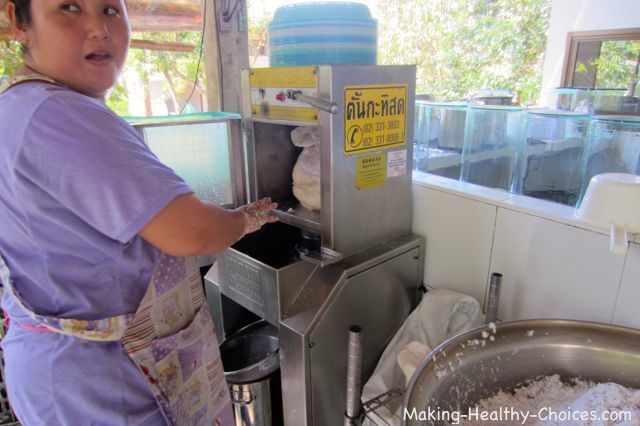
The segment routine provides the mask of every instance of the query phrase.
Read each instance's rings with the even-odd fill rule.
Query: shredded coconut
[[[633,425],[640,425],[640,390],[628,388],[614,383],[604,383],[598,384],[581,380],[575,380],[571,383],[561,382],[559,375],[552,375],[532,382],[525,386],[518,388],[512,393],[499,392],[491,397],[480,401],[476,406],[480,412],[495,412],[507,409],[518,412],[526,412],[530,414],[537,414],[543,408],[557,413],[569,410],[575,412],[593,412],[598,416],[605,412],[629,412],[631,418],[626,421],[616,424]],[[551,421],[541,421],[536,418],[529,418],[525,425],[608,425],[602,419],[582,421],[578,423]],[[459,424],[468,425],[486,425],[486,422],[462,420]],[[493,421],[490,425],[510,425],[514,423],[510,418],[505,421]]]

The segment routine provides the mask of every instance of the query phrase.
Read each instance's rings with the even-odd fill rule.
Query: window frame
[[[640,40],[640,27],[636,28],[613,29],[605,30],[596,30],[584,31],[568,32],[565,52],[564,65],[561,79],[563,87],[573,87],[573,79],[577,59],[578,45],[580,42],[599,41],[634,40]]]

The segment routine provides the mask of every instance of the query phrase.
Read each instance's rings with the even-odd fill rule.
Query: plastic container
[[[576,211],[575,216],[580,220],[590,224],[610,231],[610,251],[624,255],[627,251],[629,233],[640,233],[640,182],[640,176],[632,174],[618,173],[605,173],[596,175],[591,179],[580,206]]]
[[[479,91],[477,95],[473,97],[473,102],[486,105],[512,105],[512,100],[515,95],[507,89],[484,89]]]
[[[278,377],[274,374],[279,370],[279,351],[278,328],[261,319],[239,330],[223,342],[220,348],[225,377],[229,385],[234,412],[236,426],[271,426],[274,419],[274,414],[281,405],[280,396],[282,392],[273,390],[274,384],[279,385]]]
[[[590,181],[593,176],[603,173],[617,173],[640,174],[640,117],[622,116],[594,116],[590,123],[589,133],[583,159],[584,176],[582,181],[581,198],[583,197]]]
[[[508,191],[511,190],[514,172],[516,149],[524,127],[521,119],[523,109],[518,107],[494,105],[469,105],[467,109],[464,138],[462,153],[462,165],[460,179],[467,182]]]
[[[587,114],[555,110],[536,109],[526,111],[526,130],[518,145],[516,165],[512,190],[516,193],[560,203],[571,206],[575,206],[579,200],[583,176],[582,161],[591,116]]]
[[[416,134],[419,135],[418,148],[420,153],[427,152],[426,159],[419,159],[416,165],[418,170],[454,179],[459,179],[461,170],[461,155],[463,144],[467,108],[467,104],[458,102],[416,102],[416,111],[418,115],[416,122]]]
[[[282,6],[276,9],[272,20],[268,25],[269,53],[271,67],[315,65],[375,65],[377,61],[377,21],[373,19],[367,6],[361,3],[345,2],[318,2],[316,3],[301,3]]]

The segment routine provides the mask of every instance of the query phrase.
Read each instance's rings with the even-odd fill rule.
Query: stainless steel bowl
[[[465,411],[482,399],[492,396],[499,390],[508,391],[544,376],[559,374],[561,379],[582,378],[598,383],[613,382],[632,388],[640,388],[640,330],[589,322],[562,320],[526,320],[499,323],[494,327],[482,326],[447,340],[435,349],[425,358],[412,377],[405,396],[404,408],[410,412],[415,408],[418,413],[429,409],[445,411]],[[433,422],[404,418],[403,425],[431,424]]]
[[[278,328],[264,320],[260,320],[248,325],[236,332],[222,343],[220,348],[225,378],[230,384],[243,384],[261,381],[276,371],[279,367],[279,349]]]

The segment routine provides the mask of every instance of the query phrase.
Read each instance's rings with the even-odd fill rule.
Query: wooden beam
[[[184,52],[194,52],[195,46],[191,44],[172,42],[155,41],[145,40],[132,39],[131,42],[130,48],[135,49],[154,50],[161,51]]]
[[[135,17],[131,17],[132,32],[198,32],[202,30],[202,20],[200,16],[166,16],[143,15]]]
[[[140,49],[161,51],[184,52],[192,52],[195,50],[195,46],[191,44],[174,42],[153,41],[147,40],[132,39],[131,42],[130,48],[135,49]],[[14,34],[7,29],[0,29],[0,41],[8,41],[15,40]]]
[[[0,28],[0,41],[5,41],[14,40],[15,38],[14,34],[13,34],[9,28]]]
[[[217,28],[216,10],[214,4],[214,0],[205,0],[203,5],[204,7],[203,13],[206,17],[206,27],[204,30],[203,57],[205,76],[207,107],[207,111],[222,111],[221,62],[218,47],[219,40]]]
[[[133,32],[172,32],[201,31],[202,27],[201,4],[201,0],[127,0],[127,9]],[[4,14],[2,6],[7,0],[0,0],[0,36],[5,37],[5,31],[8,31],[8,22]],[[0,38],[0,40],[5,40],[8,38]]]

